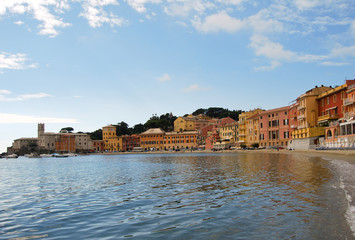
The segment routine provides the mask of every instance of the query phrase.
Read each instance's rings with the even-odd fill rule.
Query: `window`
[[[329,102],[329,97],[327,97],[326,99],[326,103],[328,106]]]
[[[333,94],[333,102],[336,103],[337,99],[336,93],[334,96]]]
[[[260,128],[263,128],[263,123],[260,123]]]

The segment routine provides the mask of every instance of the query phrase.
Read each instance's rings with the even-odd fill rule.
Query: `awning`
[[[326,111],[333,110],[331,109],[335,109],[339,106],[334,106],[336,107],[332,107],[325,110]]]

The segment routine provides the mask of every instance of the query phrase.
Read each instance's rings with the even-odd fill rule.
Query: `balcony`
[[[355,100],[352,98],[347,98],[343,99],[343,105],[345,106],[349,105],[354,104]]]
[[[300,125],[296,128],[298,129],[302,129],[307,128],[307,125],[305,124],[301,125]]]
[[[344,119],[348,120],[352,118],[355,118],[355,113],[352,112],[348,112],[344,114]]]
[[[305,119],[305,115],[303,114],[299,114],[297,117],[298,120],[303,119]]]
[[[340,117],[339,116],[338,114],[328,114],[320,117],[318,117],[318,121],[317,121],[318,123],[330,120],[336,120]]]
[[[304,105],[301,105],[296,108],[299,110],[299,111],[306,108]]]
[[[294,125],[289,126],[293,129],[298,128],[296,127],[298,126]]]

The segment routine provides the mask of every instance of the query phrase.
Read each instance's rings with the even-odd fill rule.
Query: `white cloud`
[[[193,92],[200,91],[204,91],[208,90],[208,88],[202,87],[197,84],[192,84],[194,85],[191,85],[188,87],[182,90],[185,92]]]
[[[84,2],[82,5],[84,12],[80,13],[80,15],[88,20],[90,26],[94,28],[99,27],[100,27],[105,23],[109,24],[111,27],[116,26],[120,26],[124,25],[127,21],[122,18],[120,18],[112,13],[108,14],[103,8],[104,6],[111,5],[118,5],[118,2],[115,0],[91,0]]]
[[[351,22],[350,31],[354,38],[355,38],[355,20],[354,20]]]
[[[296,54],[290,51],[284,49],[284,48],[281,44],[270,41],[267,37],[259,35],[256,35],[252,36],[251,41],[250,47],[251,47],[255,50],[255,54],[258,56],[262,56],[266,57],[270,59],[279,60],[285,60],[290,61],[296,57]]]
[[[273,18],[271,18],[269,10],[263,9],[256,14],[251,16],[247,19],[249,26],[253,29],[254,33],[267,33],[280,32],[284,30],[283,24],[279,21]]]
[[[60,18],[51,13],[50,8],[53,7],[56,13],[60,13],[69,8],[68,0],[14,0],[10,1],[0,1],[0,15],[3,15],[7,13],[23,14],[25,13],[32,14],[35,19],[41,22],[39,25],[40,30],[39,33],[41,35],[49,35],[50,37],[54,37],[59,34],[56,28],[62,28],[67,27],[71,25],[70,23],[66,23]]]
[[[7,90],[0,90],[0,94],[11,94],[11,91]]]
[[[171,78],[170,75],[165,73],[163,76],[157,78],[157,80],[161,82],[165,82],[170,81]]]
[[[355,57],[355,45],[349,46],[348,47],[337,44],[337,45],[331,52],[331,56],[334,57],[344,57],[346,56]]]
[[[270,71],[281,65],[281,63],[277,61],[271,61],[271,65],[270,66],[266,66],[258,67],[254,68],[255,71]]]
[[[12,114],[0,113],[0,124],[19,123],[36,123],[40,122],[53,123],[79,123],[78,119],[62,118],[41,117],[39,116],[30,116],[24,115]]]
[[[213,9],[215,6],[215,4],[211,2],[213,1],[195,0],[168,0],[168,5],[164,6],[164,11],[167,15],[172,16],[186,17],[190,15],[191,11],[197,14],[198,15],[202,15],[208,9]]]
[[[126,1],[131,7],[137,11],[137,12],[142,13],[146,12],[147,10],[145,6],[145,4],[150,3],[156,4],[161,3],[161,0],[126,0]]]
[[[34,99],[45,98],[45,97],[49,97],[52,96],[46,93],[30,94],[26,94],[13,97],[4,96],[11,94],[11,92],[7,90],[0,90],[0,101],[4,102],[19,101]]]
[[[15,22],[14,23],[14,24],[19,25],[23,25],[25,23],[22,21],[17,21]]]
[[[37,66],[37,64],[27,64],[25,63],[29,60],[26,55],[26,54],[19,53],[17,54],[12,54],[4,52],[0,52],[0,73],[2,73],[2,69],[17,69],[17,70],[21,69],[32,68],[36,68]]]
[[[215,33],[221,31],[229,32],[232,33],[237,31],[241,29],[245,26],[244,22],[238,19],[234,18],[230,16],[225,12],[224,11],[216,14],[211,15],[207,17],[206,18],[204,22],[201,22],[201,18],[197,17],[192,21],[193,25],[198,31],[206,33],[212,32]]]
[[[343,66],[350,65],[350,63],[342,62],[322,62],[321,65],[328,66]]]

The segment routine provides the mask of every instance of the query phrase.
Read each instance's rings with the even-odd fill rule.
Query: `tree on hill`
[[[64,127],[66,128],[62,128],[61,131],[66,131],[70,133],[74,131],[75,130],[71,127]]]
[[[95,131],[90,133],[90,132],[86,134],[89,134],[91,139],[94,140],[102,140],[102,129],[97,129],[99,130],[95,130]]]
[[[238,110],[230,110],[218,107],[211,107],[207,109],[200,108],[193,112],[192,115],[196,116],[200,114],[204,114],[210,117],[215,118],[221,118],[230,117],[235,120],[239,120],[239,114],[243,112],[244,111]]]
[[[126,122],[123,121],[121,122],[116,125],[114,125],[116,128],[116,133],[118,136],[125,135],[130,135],[132,134],[132,130]]]

